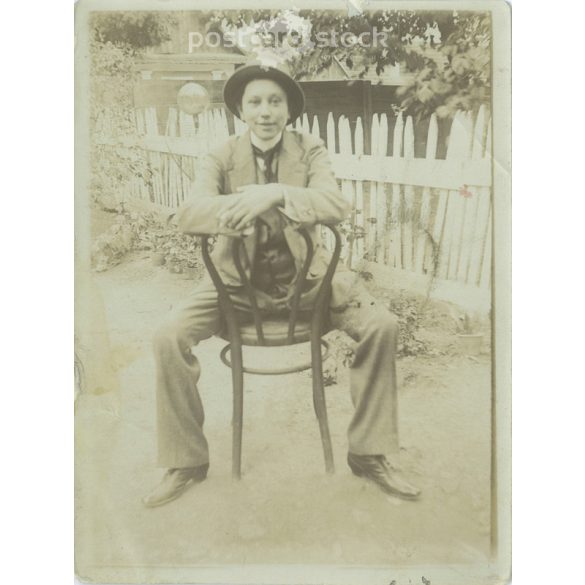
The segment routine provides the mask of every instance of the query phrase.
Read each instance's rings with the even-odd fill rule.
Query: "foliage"
[[[349,367],[354,360],[356,343],[346,334],[337,330],[328,332],[326,338],[329,344],[330,350],[329,356],[323,363],[323,382],[325,387],[336,384],[338,380],[338,372],[341,367]]]
[[[152,179],[152,172],[141,148],[121,143],[122,138],[135,133],[134,100],[133,92],[137,77],[135,66],[136,57],[142,54],[144,48],[157,45],[170,37],[170,27],[174,21],[167,13],[144,12],[97,12],[92,14],[90,45],[90,84],[91,162],[92,170],[90,188],[92,199],[107,209],[113,208],[120,200],[120,195],[130,180],[139,176],[148,186]]]
[[[113,129],[122,134],[126,131],[134,129],[133,104],[133,90],[137,75],[134,69],[136,58],[142,55],[146,47],[153,47],[170,38],[170,32],[175,20],[171,13],[155,12],[96,12],[92,14],[90,44],[92,113],[94,121],[97,114],[104,109],[112,110],[114,115]]]
[[[390,297],[388,305],[389,310],[397,316],[399,324],[398,354],[402,356],[412,356],[426,353],[428,349],[427,344],[418,337],[418,332],[421,326],[422,314],[423,310],[421,301],[405,293],[401,293]]]
[[[361,271],[359,276],[365,283],[366,287],[374,297],[378,299],[397,317],[399,326],[398,351],[398,356],[411,356],[429,353],[429,349],[426,343],[419,336],[419,332],[424,323],[424,319],[428,310],[428,303],[424,298],[415,296],[402,291],[390,290],[378,286],[372,274],[366,271]]]
[[[167,227],[151,234],[151,248],[153,252],[162,255],[163,261],[167,266],[171,272],[175,272],[179,273],[188,271],[190,269],[202,270],[203,266],[201,256],[199,241],[193,237],[178,231],[172,228]]]
[[[95,270],[102,271],[119,264],[126,254],[134,250],[151,251],[152,255],[158,254],[171,272],[179,273],[191,271],[196,273],[201,271],[203,267],[199,243],[196,238],[179,232],[173,225],[169,225],[159,214],[151,212],[143,213],[125,211],[123,204],[118,210],[113,224],[109,229],[95,239],[92,249],[92,263]]]
[[[94,123],[98,113],[106,109],[111,109],[118,117],[115,129],[126,130],[131,122],[130,108],[133,104],[133,96],[132,91],[136,76],[133,68],[135,52],[131,47],[123,45],[116,45],[108,41],[104,43],[93,38],[90,42],[90,52],[91,62],[90,73],[92,116]]]
[[[430,353],[427,343],[419,338],[419,331],[421,327],[425,310],[424,301],[402,292],[397,294],[376,287],[372,274],[362,270],[360,276],[375,296],[383,301],[388,309],[398,317],[399,329],[397,355],[401,357],[422,355]],[[329,386],[337,383],[339,368],[351,366],[354,358],[356,342],[347,335],[339,331],[334,330],[327,334],[327,339],[330,345],[330,355],[323,365],[323,377],[325,386]]]
[[[116,217],[115,223],[105,232],[101,234],[93,240],[91,254],[93,268],[97,271],[103,271],[120,263],[127,253],[132,250],[136,239],[136,229],[132,222],[128,221],[128,218],[122,214]]]
[[[491,23],[489,14],[476,12],[391,10],[366,12],[352,15],[342,11],[300,10],[298,16],[304,18],[310,26],[310,39],[299,46],[295,57],[290,64],[292,73],[298,80],[327,69],[336,59],[363,78],[371,69],[380,75],[386,67],[398,64],[413,75],[400,92],[401,107],[419,118],[427,116],[436,111],[439,117],[452,116],[457,109],[477,110],[481,104],[489,105],[490,91],[490,47]],[[208,28],[224,35],[232,26],[241,29],[255,24],[261,31],[266,29],[266,22],[285,23],[291,19],[290,11],[268,10],[248,10],[244,11],[215,11],[207,14]],[[324,36],[339,39],[341,34],[351,35],[355,38],[374,29],[387,35],[384,42],[346,46],[339,42],[324,44],[318,41]]]
[[[176,22],[172,13],[164,12],[142,11],[123,12],[119,11],[113,12],[94,12],[92,18],[93,38],[100,43],[105,44],[109,43],[119,46],[126,46],[136,50],[158,45],[170,39],[170,27]]]
[[[91,151],[91,164],[92,172],[90,186],[92,200],[105,210],[114,210],[123,200],[124,187],[133,178],[140,177],[146,185],[151,185],[153,174],[152,169],[142,149],[137,146],[128,146],[120,142],[113,140],[108,144],[93,143]]]
[[[464,19],[456,18],[455,22],[461,23],[449,36],[446,41],[440,48],[434,49],[423,46],[413,47],[411,58],[418,60],[418,66],[414,69],[414,75],[406,86],[398,89],[398,95],[403,97],[402,106],[417,116],[427,116],[434,111],[441,118],[452,116],[457,110],[470,111],[477,111],[481,105],[489,106],[491,89],[490,48],[491,23],[488,15],[474,15]]]
[[[116,141],[134,132],[133,91],[135,76],[133,69],[133,51],[128,47],[114,45],[112,42],[100,43],[94,39],[91,43],[91,73],[90,77],[91,95],[90,117],[92,133],[90,158],[91,162],[91,173],[90,192],[93,200],[106,208],[113,208],[119,200],[124,187],[134,176],[142,176],[146,182],[149,178],[148,168],[142,152],[136,147],[124,147]],[[102,132],[108,143],[104,143],[100,140]]]

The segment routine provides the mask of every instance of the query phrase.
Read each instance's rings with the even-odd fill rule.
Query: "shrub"
[[[199,242],[196,238],[180,232],[172,225],[168,224],[160,215],[153,212],[138,213],[125,211],[123,207],[118,210],[114,224],[102,234],[96,238],[92,247],[92,264],[97,271],[102,271],[119,264],[126,254],[133,250],[146,250],[163,255],[165,264],[172,272],[183,272],[187,269],[194,269],[201,270],[203,266]]]

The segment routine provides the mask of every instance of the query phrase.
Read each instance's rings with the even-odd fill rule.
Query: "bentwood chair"
[[[314,251],[310,236],[304,228],[298,229],[306,244],[306,254],[302,268],[295,285],[289,310],[283,315],[270,314],[259,310],[254,289],[242,265],[241,255],[246,253],[243,238],[234,238],[232,250],[234,262],[249,300],[252,321],[237,310],[229,295],[228,290],[210,256],[208,236],[202,236],[202,254],[205,265],[217,290],[224,326],[220,336],[229,342],[220,353],[221,361],[232,369],[233,397],[232,475],[236,480],[241,478],[241,461],[243,422],[244,373],[267,375],[280,375],[312,369],[313,403],[318,422],[324,455],[326,473],[334,473],[334,462],[328,422],[324,389],[322,364],[329,352],[329,345],[322,337],[327,331],[332,279],[339,260],[341,245],[340,235],[334,227],[326,225],[334,237],[335,246],[330,262],[320,285],[313,308],[307,311],[299,309],[301,294],[304,289]],[[243,365],[243,346],[285,346],[308,342],[311,344],[311,361],[295,366],[270,369],[249,368]],[[325,355],[321,354],[321,346],[325,347]]]

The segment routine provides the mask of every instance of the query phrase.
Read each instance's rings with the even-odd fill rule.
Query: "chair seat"
[[[288,333],[289,323],[288,319],[267,318],[262,320],[262,328],[264,335],[265,342],[261,344],[258,338],[257,332],[254,322],[241,324],[239,329],[243,345],[250,346],[258,346],[262,345],[271,346],[281,346],[290,345],[288,338]],[[310,321],[298,319],[295,325],[293,341],[294,344],[302,343],[310,341],[311,329]],[[225,341],[230,341],[228,332],[224,330],[220,335]]]

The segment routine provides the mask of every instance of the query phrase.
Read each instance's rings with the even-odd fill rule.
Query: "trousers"
[[[185,300],[172,309],[154,335],[154,350],[156,371],[158,466],[168,468],[195,467],[209,462],[208,443],[204,433],[204,409],[198,389],[201,367],[196,355],[196,345],[221,331],[221,321],[217,293],[211,281],[202,281]],[[350,389],[354,412],[348,428],[348,450],[357,455],[398,454],[398,443],[396,357],[398,326],[396,317],[366,291],[363,285],[353,286],[350,298],[341,306],[331,310],[330,322],[334,328],[345,332],[356,342],[354,359],[350,367]],[[232,297],[236,306],[245,307],[246,298],[235,291]]]

